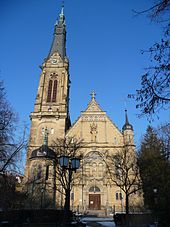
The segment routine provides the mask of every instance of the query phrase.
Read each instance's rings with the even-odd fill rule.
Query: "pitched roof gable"
[[[85,111],[82,112],[103,112],[103,111],[99,105],[96,101],[95,98],[92,98],[92,99],[88,105],[88,106]]]

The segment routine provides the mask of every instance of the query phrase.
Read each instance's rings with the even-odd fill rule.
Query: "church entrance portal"
[[[99,194],[89,194],[89,209],[92,210],[100,210],[101,208],[101,195]]]

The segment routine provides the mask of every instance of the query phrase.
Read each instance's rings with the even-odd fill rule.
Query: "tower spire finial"
[[[64,0],[62,3],[61,9],[61,13],[60,11],[59,17],[55,25],[54,32],[53,40],[48,57],[55,53],[53,52],[58,52],[58,53],[63,60],[65,59],[66,55],[66,27],[64,11]]]
[[[61,9],[60,18],[64,16],[64,0],[62,2]]]
[[[127,109],[125,109],[125,124],[128,125],[129,124],[127,112]]]

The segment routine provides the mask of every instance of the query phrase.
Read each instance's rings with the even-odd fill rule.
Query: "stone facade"
[[[79,185],[73,188],[72,192],[74,195],[72,198],[72,206],[74,209],[78,209],[82,211],[95,210],[104,210],[107,212],[115,210],[118,211],[125,211],[125,203],[123,191],[112,182],[109,178],[107,172],[106,161],[106,157],[108,153],[113,155],[122,150],[127,142],[128,141],[129,152],[132,152],[132,156],[134,153],[134,149],[135,149],[133,137],[133,131],[131,128],[125,130],[121,132],[102,109],[101,109],[94,96],[92,94],[92,98],[86,110],[82,112],[79,118],[74,124],[68,131],[66,136],[71,137],[75,137],[79,140],[83,140],[84,147],[82,150],[84,158],[83,158],[81,167],[82,177],[81,181]]]
[[[58,138],[73,137],[83,141],[84,146],[81,151],[84,157],[81,161],[81,165],[79,171],[82,175],[79,185],[75,185],[71,192],[71,206],[73,210],[85,211],[90,210],[105,210],[106,213],[113,210],[120,211],[124,211],[124,195],[122,191],[111,182],[106,173],[107,170],[105,160],[107,153],[113,154],[122,149],[128,141],[129,148],[134,153],[133,127],[129,124],[126,113],[126,122],[123,131],[120,131],[107,115],[100,107],[95,98],[95,94],[93,91],[91,99],[85,111],[83,111],[77,121],[71,126],[69,114],[69,86],[70,82],[69,75],[69,62],[66,56],[65,45],[66,38],[65,19],[62,9],[59,19],[55,26],[54,38],[50,52],[48,56],[45,60],[42,66],[42,72],[40,76],[40,80],[34,107],[34,112],[30,114],[31,123],[30,136],[27,154],[25,173],[25,180],[28,184],[29,192],[31,195],[31,202],[36,190],[40,197],[37,206],[45,206],[45,201],[48,197],[49,204],[46,200],[46,208],[47,207],[62,207],[64,199],[63,194],[56,190],[56,176],[55,167],[57,163],[55,155],[52,150],[53,142]]]

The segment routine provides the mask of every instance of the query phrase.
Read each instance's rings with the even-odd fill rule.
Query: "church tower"
[[[58,138],[64,138],[66,132],[70,126],[69,109],[69,82],[70,84],[69,75],[69,62],[66,55],[66,28],[64,12],[64,7],[62,6],[61,12],[57,21],[55,25],[52,44],[48,55],[41,67],[42,71],[40,77],[38,89],[34,107],[34,111],[30,114],[31,124],[30,135],[28,147],[25,174],[27,178],[29,178],[30,172],[30,167],[31,157],[32,151],[42,146],[45,130],[48,137],[48,146],[53,146],[53,142]]]

